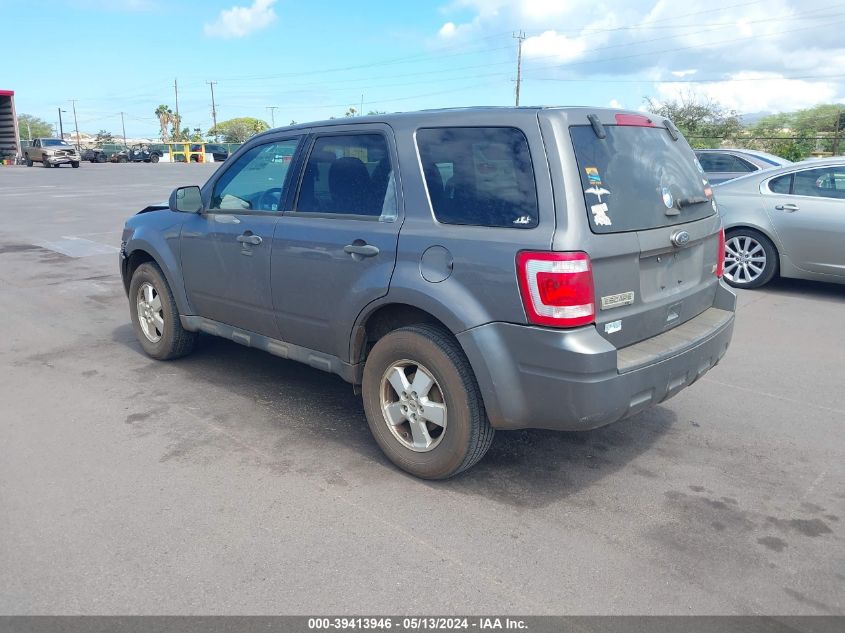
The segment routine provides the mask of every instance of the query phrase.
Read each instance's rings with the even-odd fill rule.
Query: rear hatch
[[[575,161],[561,161],[567,177],[567,218],[559,218],[559,226],[568,227],[562,244],[556,239],[554,249],[573,250],[572,228],[589,227],[581,233],[582,248],[591,258],[595,290],[596,326],[600,334],[619,348],[656,336],[702,313],[713,304],[717,284],[716,269],[720,221],[709,186],[688,143],[670,122],[656,117],[605,111],[599,116],[569,118],[568,134]],[[578,170],[581,191],[571,192],[574,172]]]

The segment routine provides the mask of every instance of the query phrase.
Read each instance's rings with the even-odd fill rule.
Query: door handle
[[[244,233],[236,238],[239,243],[245,244],[256,245],[260,245],[263,241],[261,237],[257,235]]]
[[[348,254],[361,256],[362,257],[370,257],[378,255],[380,251],[377,246],[366,244],[349,244],[344,247],[344,252]]]
[[[775,205],[775,209],[789,212],[793,212],[799,210],[799,206],[797,204],[793,204],[785,204]]]

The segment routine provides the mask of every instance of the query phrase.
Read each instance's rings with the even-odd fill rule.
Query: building
[[[14,102],[14,92],[10,90],[0,90],[0,161],[12,159],[13,160],[21,154],[20,142],[20,138],[17,119]]]

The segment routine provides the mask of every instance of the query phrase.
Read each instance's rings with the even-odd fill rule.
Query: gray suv
[[[471,467],[487,452],[496,429],[586,430],[612,423],[670,398],[714,366],[727,350],[733,330],[735,294],[721,281],[724,241],[716,205],[686,141],[669,121],[636,113],[590,108],[479,108],[421,112],[336,120],[272,130],[249,139],[202,187],[176,188],[167,204],[148,207],[127,221],[123,234],[120,266],[138,339],[148,355],[165,361],[192,351],[200,331],[216,335],[339,375],[361,393],[370,429],[385,454],[399,467],[422,478],[443,479]]]

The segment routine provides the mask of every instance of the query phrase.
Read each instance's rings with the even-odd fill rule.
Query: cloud
[[[277,17],[273,7],[277,0],[255,0],[250,7],[236,6],[229,9],[222,10],[215,21],[204,25],[205,36],[228,39],[244,37],[254,32],[265,28],[275,21]]]
[[[587,49],[587,42],[582,38],[571,38],[549,29],[538,36],[526,38],[523,45],[523,52],[526,57],[556,58],[560,62],[572,60],[581,57]]]
[[[442,9],[444,23],[440,35],[465,42],[496,38],[504,45],[509,33],[522,29],[529,35],[523,45],[523,79],[530,84],[535,79],[575,81],[582,79],[618,89],[601,100],[615,96],[631,104],[647,96],[661,97],[691,91],[707,95],[741,111],[779,110],[845,99],[845,81],[836,70],[845,66],[844,11],[831,12],[829,3],[818,0],[770,0],[714,6],[711,0],[687,0],[682,4],[668,0],[632,0],[622,3],[605,0],[453,0]],[[551,90],[555,83],[545,84]]]
[[[730,76],[726,81],[700,85],[682,82],[674,83],[657,83],[657,92],[660,99],[667,100],[678,99],[683,95],[692,94],[712,99],[729,108],[742,113],[766,111],[792,111],[813,106],[817,104],[833,102],[837,96],[836,86],[830,81],[810,81],[785,78],[782,74],[773,73],[741,72]]]
[[[442,38],[447,39],[453,37],[456,33],[456,25],[452,22],[446,22],[441,28],[438,32],[438,36]]]

